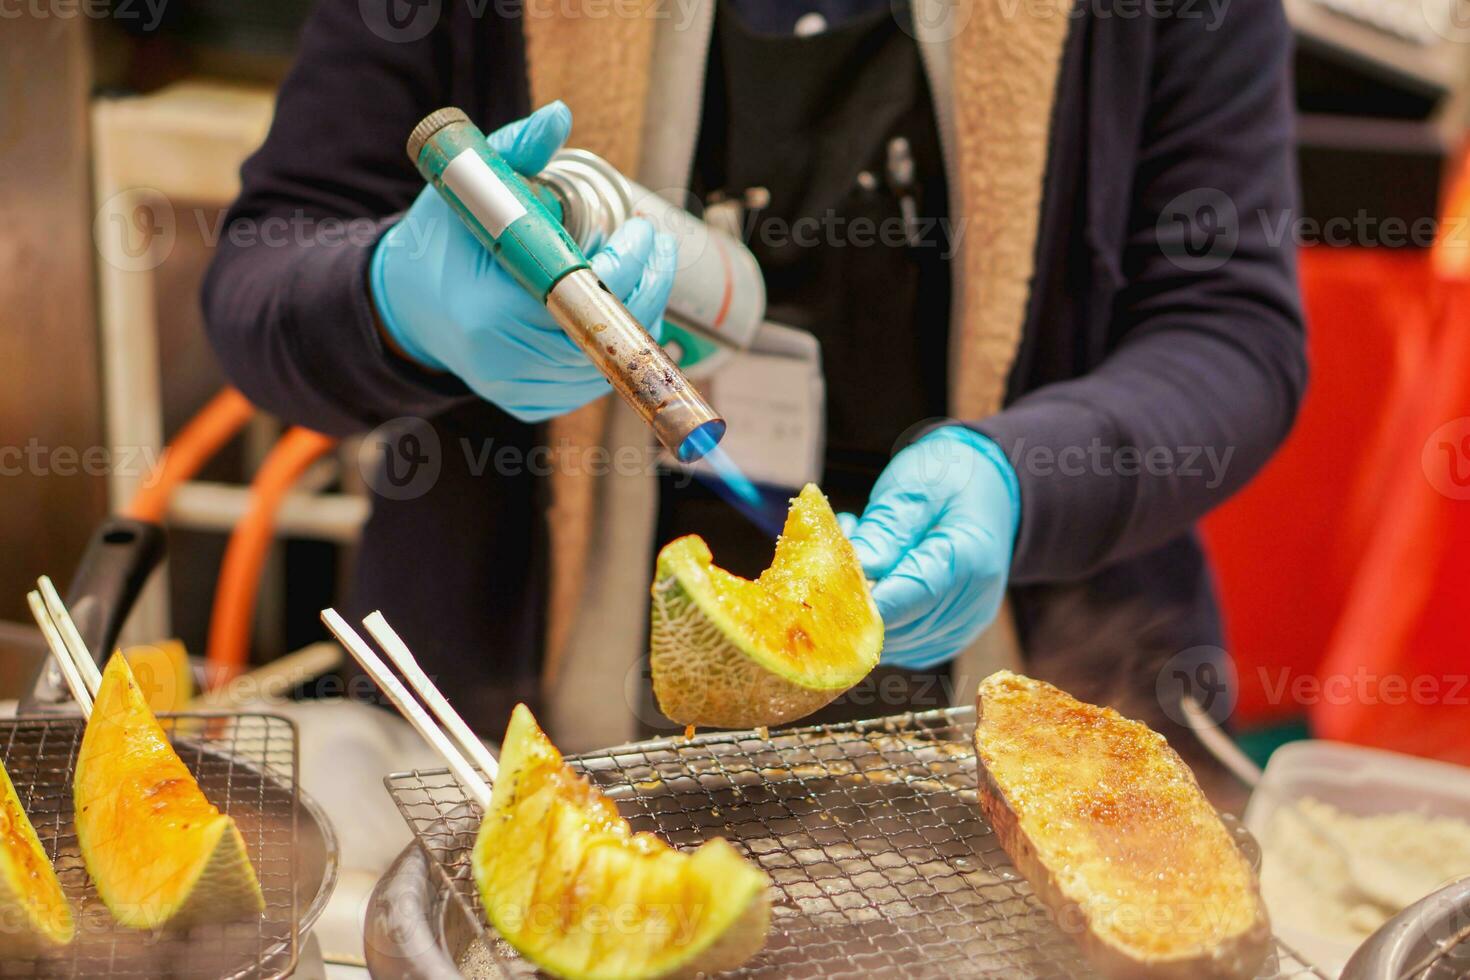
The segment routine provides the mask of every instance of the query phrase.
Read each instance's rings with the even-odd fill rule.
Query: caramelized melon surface
[[[560,977],[630,980],[733,969],[762,946],[769,922],[768,878],[721,838],[710,839],[690,854],[677,851],[649,833],[634,833],[612,803],[567,766],[523,704],[516,709],[502,745],[500,774],[473,853],[476,878],[488,919],[506,941],[543,969]]]
[[[20,957],[51,952],[70,943],[74,935],[74,924],[68,903],[49,860],[23,807],[13,784],[4,768],[0,766],[0,956]]]
[[[155,718],[123,657],[115,655],[108,664],[78,755],[74,783],[76,829],[84,860],[102,898],[119,923],[132,928],[185,927],[202,922],[231,920],[259,913],[265,904],[234,819],[221,813],[205,796]]]
[[[1111,710],[1082,702],[1043,682],[1001,670],[980,684],[976,747],[989,787],[981,787],[1008,810],[997,823],[1013,822],[1041,866],[1027,875],[1042,874],[1085,916],[1088,927],[1112,945],[1142,959],[1186,958],[1263,932],[1265,919],[1254,874],[1188,768],[1158,733]]]
[[[660,551],[653,596],[651,657],[655,689],[662,709],[677,722],[750,728],[793,720],[822,706],[864,678],[878,663],[884,629],[856,555],[819,488],[809,484],[793,502],[771,565],[753,582],[719,568],[705,542],[696,535],[679,538]]]

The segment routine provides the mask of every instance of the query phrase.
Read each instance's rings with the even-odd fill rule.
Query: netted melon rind
[[[181,908],[164,922],[141,926],[146,929],[166,924],[169,929],[181,930],[205,923],[228,922],[264,912],[264,898],[256,876],[248,857],[245,843],[237,825],[229,817],[221,817],[222,831],[208,862],[197,878],[188,898]]]
[[[807,716],[840,696],[848,688],[816,689],[793,683],[760,665],[734,643],[701,611],[675,574],[658,579],[652,591],[652,626],[650,636],[650,664],[654,691],[660,710],[675,723],[730,728],[750,728],[788,723]]]

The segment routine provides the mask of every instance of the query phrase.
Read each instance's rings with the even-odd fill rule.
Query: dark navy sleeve
[[[1023,513],[1012,573],[1015,583],[1079,579],[1108,564],[1147,551],[1187,531],[1191,524],[1246,483],[1285,439],[1306,385],[1305,347],[1291,234],[1282,234],[1294,207],[1296,182],[1290,82],[1290,32],[1278,0],[1237,0],[1220,17],[1143,17],[1138,29],[1154,31],[1151,92],[1132,190],[1131,214],[1107,356],[1095,369],[1075,380],[1040,387],[975,427],[1000,443],[1018,467]],[[1076,464],[1060,472],[1063,457]]]
[[[433,415],[472,396],[458,379],[421,371],[383,347],[367,288],[367,264],[377,238],[423,186],[403,151],[407,135],[421,116],[450,100],[449,70],[454,61],[445,25],[424,32],[372,16],[372,2],[322,0],[304,28],[296,64],[283,83],[267,140],[242,168],[242,192],[229,213],[204,285],[202,300],[208,333],[228,376],[253,402],[287,421],[339,436],[402,415]]]

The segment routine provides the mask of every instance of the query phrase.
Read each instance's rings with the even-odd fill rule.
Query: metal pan
[[[0,754],[77,914],[79,934],[72,947],[59,956],[28,962],[0,964],[0,977],[52,978],[85,977],[275,978],[289,975],[295,967],[301,938],[319,918],[336,884],[339,854],[335,831],[319,805],[298,788],[296,728],[289,719],[270,714],[210,714],[166,716],[160,719],[210,801],[237,820],[267,899],[267,912],[257,920],[195,930],[184,936],[125,932],[115,926],[89,881],[77,848],[71,813],[72,770],[84,728],[58,672],[48,658],[38,670],[20,705],[20,717],[0,723]],[[114,516],[97,527],[67,591],[65,600],[88,649],[101,660],[113,649],[124,621],[166,548],[163,528],[145,521]]]

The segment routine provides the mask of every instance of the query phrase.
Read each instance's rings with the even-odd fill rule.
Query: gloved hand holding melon
[[[654,691],[663,714],[681,724],[742,728],[783,724],[811,714],[857,684],[878,664],[885,630],[856,554],[821,490],[809,483],[792,504],[771,565],[753,582],[715,566],[708,546],[697,534],[679,538],[660,550],[653,587],[650,661]]]
[[[612,802],[570,769],[524,705],[517,705],[504,738],[490,805],[482,823],[472,860],[487,919],[508,943],[546,972],[558,977],[585,980],[648,980],[712,973],[736,968],[763,946],[769,925],[769,879],[722,838],[708,840],[692,853],[681,853],[649,833],[633,833]]]

